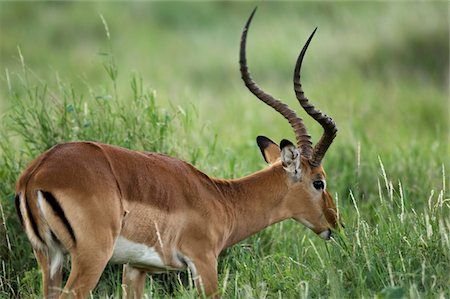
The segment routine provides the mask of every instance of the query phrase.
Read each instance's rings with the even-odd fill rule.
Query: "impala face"
[[[311,168],[304,164],[304,174],[299,182],[295,183],[293,187],[293,193],[301,194],[297,198],[293,198],[292,202],[293,217],[296,221],[300,222],[312,230],[324,239],[328,240],[331,235],[331,229],[337,229],[337,215],[335,206],[332,198],[326,186],[325,174],[322,167]]]
[[[279,148],[273,141],[263,136],[258,136],[257,141],[265,160],[270,164],[274,165],[280,162],[285,171],[287,190],[284,200],[288,214],[294,219],[312,230],[322,238],[328,240],[331,236],[331,229],[337,229],[337,212],[332,198],[327,188],[325,173],[321,165],[317,166],[311,166],[310,161],[301,155],[301,151],[290,142],[286,140],[282,141]]]

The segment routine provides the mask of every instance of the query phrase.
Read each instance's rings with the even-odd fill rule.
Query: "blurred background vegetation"
[[[293,67],[300,48],[311,31],[318,25],[319,29],[305,61],[304,78],[307,94],[320,107],[335,118],[340,128],[338,143],[345,144],[352,140],[367,139],[380,150],[395,148],[412,140],[430,144],[436,139],[445,141],[448,115],[448,11],[446,3],[310,3],[269,3],[262,3],[252,28],[248,48],[249,62],[255,78],[266,90],[296,107],[291,81]],[[13,74],[20,71],[18,46],[34,77],[46,82],[55,82],[56,74],[80,92],[87,89],[87,83],[98,88],[105,84],[105,73],[101,65],[104,53],[111,53],[100,16],[107,21],[111,35],[112,52],[119,70],[118,89],[126,92],[131,74],[139,73],[149,87],[157,91],[160,104],[194,105],[200,110],[201,122],[210,123],[216,132],[243,138],[226,138],[233,143],[241,143],[256,133],[266,133],[278,139],[290,132],[282,119],[251,96],[240,80],[237,54],[241,28],[249,13],[256,4],[229,2],[207,3],[84,2],[80,3],[58,3],[1,2],[1,45],[0,68]],[[4,109],[9,106],[6,83],[3,79],[1,104]],[[234,124],[238,119],[259,131],[236,130]],[[320,131],[313,122],[306,118],[307,123],[317,139]],[[245,107],[240,114],[236,113],[236,107]]]
[[[54,143],[69,140],[90,139],[113,143],[131,148],[163,151],[191,162],[210,175],[229,178],[243,176],[264,166],[255,143],[256,135],[266,135],[277,142],[283,138],[294,140],[290,127],[284,119],[253,97],[241,82],[238,66],[238,50],[241,30],[252,9],[259,6],[248,37],[248,58],[253,77],[263,89],[286,102],[303,116],[314,141],[321,136],[321,128],[301,111],[295,98],[292,83],[293,68],[300,49],[314,28],[319,27],[304,61],[302,80],[307,95],[317,106],[335,119],[340,131],[324,161],[331,190],[338,197],[348,223],[355,220],[351,196],[355,197],[367,222],[377,226],[387,216],[379,211],[380,181],[388,190],[405,197],[413,210],[427,206],[427,200],[440,192],[447,198],[445,171],[449,170],[449,8],[446,2],[132,2],[0,2],[0,121],[2,165],[0,182],[6,232],[23,247],[20,251],[26,258],[17,257],[10,270],[3,270],[3,281],[15,290],[38,277],[38,272],[31,272],[35,264],[15,218],[12,202],[14,181],[27,162]],[[317,290],[304,293],[315,296],[338,295],[372,296],[383,289],[384,279],[364,289],[357,289],[348,294],[345,289],[326,293]],[[268,244],[286,242],[284,234],[279,241],[273,240],[281,225],[252,239],[254,248],[262,240]],[[3,264],[15,259],[2,232],[0,250]],[[268,245],[261,250],[262,257],[277,246]],[[287,231],[295,230],[305,234],[305,229],[288,225]],[[441,275],[443,287],[450,278]],[[362,287],[365,280],[350,281]],[[247,260],[235,250],[236,259]],[[431,283],[418,291],[426,293]],[[405,188],[394,190],[400,181]],[[227,258],[225,264],[234,264]]]

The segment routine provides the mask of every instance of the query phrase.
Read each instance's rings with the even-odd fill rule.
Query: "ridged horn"
[[[313,166],[319,166],[327,150],[336,136],[337,132],[337,128],[333,119],[314,107],[305,95],[300,80],[300,75],[303,58],[308,47],[318,27],[316,27],[303,47],[297,60],[294,73],[294,88],[296,96],[304,110],[323,127],[324,131],[322,136],[313,149],[302,148],[302,150],[309,159],[310,164]]]
[[[246,40],[249,27],[257,8],[255,8],[247,21],[242,33],[240,48],[240,69],[243,81],[247,87],[255,96],[278,112],[287,119],[294,131],[296,137],[298,149],[304,149],[307,145],[312,146],[310,135],[308,135],[307,130],[302,119],[297,116],[296,113],[285,104],[265,92],[261,89],[259,87],[252,78],[247,65],[246,54]]]

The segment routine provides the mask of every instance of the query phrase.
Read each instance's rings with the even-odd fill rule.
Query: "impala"
[[[315,31],[310,36],[299,55],[294,72],[294,90],[300,104],[324,129],[323,135],[314,148],[301,118],[285,104],[260,89],[250,76],[246,60],[246,39],[249,26],[255,12],[253,11],[243,30],[240,48],[240,70],[246,86],[259,99],[277,111],[288,120],[295,133],[297,146],[284,139],[279,146],[266,137],[258,136],[257,143],[269,167],[240,179],[224,180],[210,177],[188,163],[162,154],[136,151],[95,142],[73,142],[56,145],[36,158],[21,175],[17,183],[15,203],[20,221],[29,239],[42,272],[44,297],[86,297],[96,285],[108,261],[123,264],[123,297],[128,298],[141,298],[147,272],[153,273],[189,268],[198,291],[209,296],[218,296],[217,258],[222,250],[279,221],[292,218],[305,225],[324,239],[330,238],[332,228],[338,227],[336,209],[325,182],[325,173],[320,163],[338,131],[333,120],[315,108],[304,95],[300,81],[300,73],[303,57]],[[71,258],[71,271],[65,286],[61,289],[63,259],[68,253]]]

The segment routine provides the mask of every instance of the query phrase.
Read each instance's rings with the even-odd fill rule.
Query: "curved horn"
[[[273,108],[289,121],[290,124],[294,131],[297,141],[297,145],[299,148],[303,148],[307,145],[311,146],[310,135],[308,135],[307,131],[302,119],[298,117],[294,111],[290,109],[287,105],[276,99],[259,88],[252,78],[247,66],[246,55],[246,39],[248,30],[253,17],[257,9],[255,8],[249,18],[242,32],[240,50],[240,69],[243,80],[248,89],[262,101]]]
[[[304,155],[310,159],[310,164],[313,166],[319,166],[327,150],[331,144],[337,133],[337,128],[335,123],[332,118],[323,113],[312,105],[304,94],[300,80],[300,74],[303,58],[311,40],[313,37],[317,29],[317,27],[310,36],[300,52],[295,68],[294,75],[294,88],[296,96],[304,110],[323,127],[324,131],[322,136],[314,148],[311,156],[311,152],[306,149],[302,149],[303,152],[310,153],[310,156]]]

